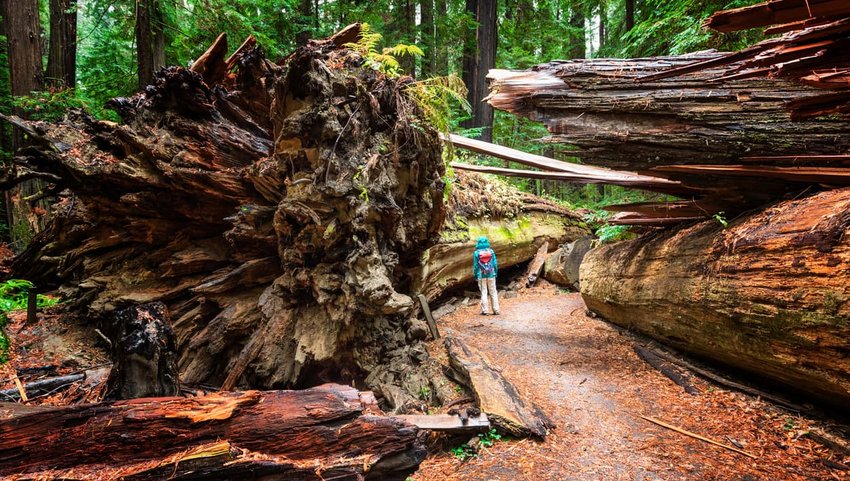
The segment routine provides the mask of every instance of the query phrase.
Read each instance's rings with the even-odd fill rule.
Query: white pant
[[[500,311],[496,282],[496,278],[487,278],[483,279],[479,279],[478,282],[481,295],[480,306],[481,304],[481,313],[487,313],[489,310],[490,298],[492,301],[493,313],[497,315]]]

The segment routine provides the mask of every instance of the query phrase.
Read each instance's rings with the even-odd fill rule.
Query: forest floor
[[[850,460],[803,436],[812,426],[822,426],[824,422],[787,411],[752,396],[728,390],[694,377],[691,381],[700,392],[692,396],[639,358],[632,349],[637,341],[603,321],[586,316],[584,304],[579,294],[562,292],[550,284],[521,292],[517,298],[503,299],[501,316],[481,316],[474,302],[441,319],[440,325],[445,334],[457,336],[487,355],[517,387],[520,393],[540,406],[558,426],[543,442],[528,440],[502,440],[463,462],[446,450],[430,456],[412,478],[416,481],[489,480],[730,480],[741,481],[808,480],[850,480],[850,471],[843,470]],[[737,443],[755,459],[668,430],[641,419],[643,414],[727,444]],[[439,353],[443,343],[433,342],[432,352]]]

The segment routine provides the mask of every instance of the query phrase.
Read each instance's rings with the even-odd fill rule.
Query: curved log
[[[801,200],[785,201],[736,220],[725,230],[718,222],[708,221],[594,249],[588,253],[580,269],[581,291],[588,308],[614,323],[638,330],[676,348],[752,373],[790,389],[813,396],[828,404],[845,407],[850,400],[850,257],[850,188],[823,192]]]
[[[265,479],[321,480],[326,479],[403,479],[416,468],[426,452],[417,439],[417,428],[397,418],[370,415],[374,398],[351,387],[338,385],[325,385],[301,391],[250,391],[238,393],[218,393],[196,398],[148,398],[41,410],[0,421],[0,476],[23,474],[38,479],[62,478],[63,471],[81,478],[117,479],[246,479],[262,473]]]

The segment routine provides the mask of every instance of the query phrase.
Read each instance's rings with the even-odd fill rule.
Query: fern
[[[423,120],[441,132],[449,132],[452,122],[451,122],[455,107],[459,107],[465,114],[471,114],[471,107],[466,98],[467,89],[461,78],[454,74],[442,77],[435,77],[411,83],[406,86],[406,93],[419,107]]]
[[[360,37],[357,42],[350,42],[343,45],[352,49],[364,57],[366,65],[391,77],[399,77],[403,72],[397,58],[404,55],[411,56],[423,56],[424,52],[420,48],[415,45],[399,44],[393,47],[384,48],[379,52],[378,47],[383,37],[380,33],[374,31],[368,23],[363,23],[361,26]]]
[[[28,292],[35,287],[30,281],[18,279],[11,279],[4,282],[0,283],[0,364],[5,363],[8,359],[8,349],[10,345],[9,339],[4,329],[8,321],[7,313],[15,310],[26,309],[28,304]],[[52,306],[58,303],[58,299],[48,297],[41,295],[36,295],[37,307],[47,307]]]

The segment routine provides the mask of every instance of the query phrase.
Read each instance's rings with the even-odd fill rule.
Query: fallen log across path
[[[62,472],[72,472],[78,477],[87,471],[101,479],[162,479],[162,472],[170,473],[169,479],[243,479],[254,476],[270,479],[305,480],[346,479],[402,480],[416,468],[426,453],[417,437],[417,428],[403,419],[381,416],[370,393],[339,385],[324,385],[300,391],[251,391],[213,394],[192,398],[149,398],[47,409],[0,420],[0,476],[26,474],[31,477],[61,477]]]

